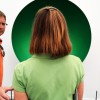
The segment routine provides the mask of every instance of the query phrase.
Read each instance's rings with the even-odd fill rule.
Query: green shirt
[[[78,57],[71,55],[65,56],[60,58],[54,59],[49,56],[45,55],[33,55],[32,57],[27,60],[22,62],[18,64],[15,68],[13,79],[13,86],[16,91],[22,92],[26,92],[30,100],[72,100],[72,97],[75,91],[75,89],[78,85],[79,83],[83,81],[84,74],[84,70],[83,65],[81,61]]]

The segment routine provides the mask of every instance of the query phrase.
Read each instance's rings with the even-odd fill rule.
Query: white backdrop
[[[92,40],[90,50],[86,58],[83,63],[84,63],[85,69],[85,83],[84,98],[89,98],[89,100],[93,100],[91,99],[95,97],[95,92],[96,90],[100,90],[100,64],[99,66],[100,58],[100,25],[100,10],[99,12],[100,6],[100,0],[69,0],[74,3],[83,11],[87,18],[90,24],[91,29],[92,33]],[[15,55],[15,54],[12,47],[11,36],[13,24],[19,12],[28,4],[33,0],[0,0],[0,10],[4,12],[6,14],[7,18],[7,23],[9,24],[6,28],[6,30],[3,36],[2,37],[3,41],[3,45],[5,49],[6,55],[4,59],[4,73],[3,86],[11,86],[12,82],[12,78],[15,65],[19,62]]]

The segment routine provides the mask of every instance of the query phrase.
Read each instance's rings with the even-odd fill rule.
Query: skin
[[[84,88],[84,82],[81,82],[78,87],[77,89],[78,93],[78,100],[82,100],[83,96]]]
[[[4,17],[2,15],[0,18],[0,37],[5,31],[5,30],[6,24],[5,26],[6,21]]]
[[[5,93],[12,90],[14,89],[11,87],[0,87],[0,100],[10,100],[10,97]]]
[[[24,92],[18,92],[14,90],[14,100],[28,100],[27,94]]]

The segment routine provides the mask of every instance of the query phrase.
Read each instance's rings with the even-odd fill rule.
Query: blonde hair
[[[6,21],[6,16],[1,10],[0,13],[0,17],[4,17]]]

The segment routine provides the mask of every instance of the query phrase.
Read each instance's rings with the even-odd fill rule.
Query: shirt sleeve
[[[84,66],[81,60],[79,60],[79,71],[80,75],[79,82],[80,84],[83,80],[84,82]]]
[[[20,64],[18,64],[15,68],[13,76],[13,80],[12,85],[15,90],[19,92],[25,92],[26,88],[25,90],[25,82],[23,74],[23,66]]]
[[[77,84],[77,88],[79,84],[84,81],[84,67],[83,63],[79,58],[78,63],[78,70],[77,71],[78,75]]]

